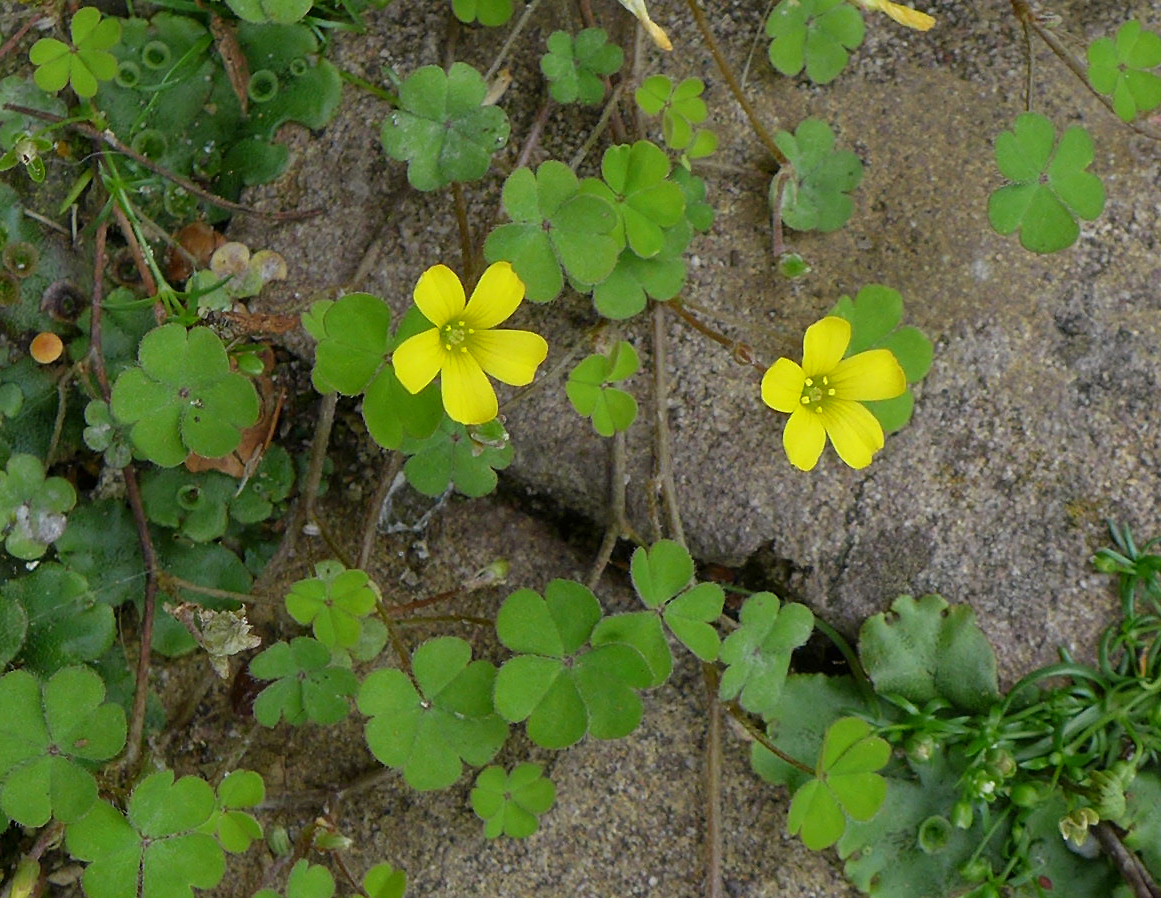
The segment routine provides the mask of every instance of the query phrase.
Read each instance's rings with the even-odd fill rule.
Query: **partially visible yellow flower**
[[[895,356],[887,349],[868,350],[843,359],[852,335],[849,321],[829,315],[807,329],[803,343],[803,362],[801,366],[786,357],[778,359],[762,378],[761,390],[762,400],[774,410],[791,414],[784,429],[783,446],[791,463],[803,470],[810,470],[816,465],[828,437],[842,460],[853,468],[859,469],[869,464],[874,453],[885,445],[883,430],[877,419],[861,402],[894,398],[906,390],[906,377]]]
[[[666,51],[672,51],[672,44],[665,31],[650,18],[644,0],[619,0],[620,3],[636,17],[657,46]]]
[[[935,19],[931,16],[907,6],[888,0],[853,0],[858,4],[869,10],[883,12],[900,24],[921,31],[928,31],[935,23]]]
[[[463,424],[482,424],[494,419],[498,411],[497,397],[486,375],[513,386],[529,384],[547,355],[548,345],[540,335],[524,330],[495,329],[513,313],[525,296],[525,287],[508,262],[496,262],[486,270],[466,303],[464,288],[456,274],[443,264],[431,267],[420,277],[413,294],[415,303],[433,327],[407,339],[394,352],[392,362],[400,382],[410,393],[418,393],[440,374],[443,406],[452,419]]]

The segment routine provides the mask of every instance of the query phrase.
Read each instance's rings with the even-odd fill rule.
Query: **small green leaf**
[[[470,23],[476,21],[485,26],[497,26],[505,24],[511,17],[513,9],[512,0],[452,0],[452,8],[456,18],[465,23]]]
[[[780,196],[777,187],[783,181],[778,177],[771,183],[770,204],[780,203],[782,222],[798,231],[817,230],[824,233],[837,230],[849,219],[853,211],[853,203],[848,194],[860,183],[863,170],[861,162],[853,152],[834,150],[834,135],[827,123],[810,117],[801,122],[793,135],[785,131],[775,133],[775,142],[787,157],[790,167],[789,178],[784,181]]]
[[[338,647],[347,648],[354,646],[359,640],[362,629],[361,620],[373,610],[379,598],[379,590],[365,572],[357,569],[347,570],[338,561],[323,561],[315,565],[316,577],[297,581],[292,587],[286,598],[287,611],[300,625],[312,625],[315,638],[330,648]]]
[[[647,259],[660,253],[665,245],[664,229],[676,225],[684,217],[684,195],[680,186],[668,178],[671,165],[664,151],[650,141],[640,140],[631,145],[618,145],[607,148],[602,160],[602,181],[587,178],[581,185],[581,192],[601,197],[611,203],[619,216],[618,237],[623,234],[624,240],[637,256]]]
[[[462,62],[455,62],[447,72],[435,65],[421,67],[405,80],[399,89],[399,107],[384,121],[381,131],[382,144],[390,157],[408,162],[408,180],[415,189],[426,191],[439,189],[454,181],[472,181],[482,177],[490,165],[492,155],[507,142],[509,131],[508,117],[499,106],[483,104],[488,88],[478,70]]]
[[[778,707],[792,651],[806,642],[813,628],[813,614],[804,606],[793,602],[781,607],[776,596],[768,592],[758,592],[748,598],[740,613],[740,627],[726,638],[721,647],[720,658],[727,666],[720,681],[720,695],[723,700],[738,699],[743,709],[770,718]]]
[[[367,293],[352,293],[328,304],[317,318],[321,331],[316,349],[313,383],[320,392],[335,390],[345,395],[357,395],[365,389],[385,362],[391,341],[390,326],[391,316],[389,307],[381,298]]]
[[[599,28],[583,29],[574,39],[564,31],[552,32],[547,41],[548,51],[540,60],[541,71],[548,80],[550,93],[556,101],[562,103],[579,102],[592,105],[602,102],[605,92],[604,78],[618,71],[623,63],[623,51],[616,45],[608,43],[605,31]]]
[[[1065,131],[1053,152],[1055,133],[1050,121],[1037,113],[1023,113],[1016,118],[1012,131],[1003,132],[996,140],[995,155],[1000,172],[1014,183],[998,188],[989,198],[988,215],[993,228],[1003,236],[1020,230],[1020,243],[1032,252],[1051,253],[1070,246],[1079,236],[1078,218],[1094,220],[1104,208],[1105,189],[1099,178],[1085,170],[1094,158],[1093,144],[1087,130],[1073,125]]]
[[[15,454],[8,459],[6,470],[0,472],[0,534],[5,536],[5,548],[9,554],[27,561],[38,559],[63,535],[66,525],[66,514],[76,503],[76,493],[71,484],[62,477],[45,477],[44,467],[39,458],[26,454]]]
[[[1129,20],[1119,28],[1115,39],[1104,37],[1097,39],[1088,49],[1088,76],[1090,83],[1097,92],[1112,97],[1115,112],[1122,120],[1129,122],[1161,105],[1161,77],[1147,70],[1161,65],[1161,35],[1145,30],[1137,20]]]
[[[861,13],[843,0],[782,0],[771,13],[766,25],[766,33],[772,40],[768,51],[771,62],[778,71],[789,76],[797,75],[805,67],[809,79],[817,84],[829,84],[842,70],[850,59],[847,51],[857,48],[862,42],[865,30]]]
[[[508,774],[500,766],[491,766],[481,771],[470,795],[473,810],[485,823],[485,837],[495,838],[502,834],[512,838],[524,838],[533,834],[539,827],[538,817],[548,811],[555,802],[555,787],[551,780],[543,777],[541,764],[521,763]]]
[[[629,427],[636,418],[637,410],[636,400],[626,392],[609,386],[610,383],[625,379],[637,371],[640,362],[635,350],[627,341],[620,341],[605,355],[589,355],[573,369],[566,384],[566,394],[577,412],[591,418],[595,429],[601,436],[610,436]]]
[[[296,726],[309,721],[325,725],[336,723],[349,713],[348,697],[356,692],[359,682],[349,670],[329,665],[331,654],[321,642],[305,637],[298,637],[289,642],[277,642],[251,660],[250,671],[255,678],[275,681],[262,691],[254,701],[254,716],[263,726],[274,727],[283,716],[288,723]]]
[[[486,495],[496,488],[497,480],[495,472],[511,464],[514,453],[506,431],[498,420],[469,428],[444,416],[435,432],[425,439],[404,438],[401,451],[412,454],[404,466],[404,473],[409,483],[423,495],[439,497],[451,486],[464,495],[475,497]]]
[[[662,539],[647,550],[639,546],[634,552],[631,560],[630,571],[634,587],[642,601],[648,608],[656,608],[666,602],[688,586],[694,575],[694,564],[691,556],[683,546],[671,540]]]
[[[404,871],[384,862],[376,865],[368,871],[363,880],[363,888],[367,898],[402,898],[406,890],[407,884],[407,876]]]
[[[20,606],[26,614],[27,628],[23,646],[18,657],[22,665],[31,671],[46,676],[67,665],[96,660],[110,648],[116,636],[116,624],[112,608],[97,601],[85,578],[55,562],[47,562],[25,577],[11,580],[0,588],[0,602]]]
[[[900,596],[892,604],[890,615],[880,613],[867,619],[860,630],[859,645],[860,658],[878,692],[899,695],[919,706],[939,697],[966,711],[982,712],[999,697],[995,655],[985,636],[976,623],[974,613],[968,605],[949,606],[939,595],[925,595],[917,601],[909,596]]]

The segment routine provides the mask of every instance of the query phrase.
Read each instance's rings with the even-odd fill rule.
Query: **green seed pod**
[[[128,60],[120,61],[114,80],[117,85],[123,88],[131,89],[136,87],[140,83],[141,73],[140,67],[135,62]]]
[[[959,866],[958,871],[965,880],[970,883],[980,882],[992,876],[992,864],[986,859],[981,857],[977,857],[973,859],[965,862]]]
[[[3,250],[1,255],[3,266],[17,278],[26,278],[36,271],[39,261],[39,251],[33,244],[21,241],[8,244]]]
[[[1009,796],[1012,803],[1019,807],[1030,808],[1038,804],[1041,800],[1041,793],[1039,788],[1035,784],[1028,782],[1022,782],[1012,788]]]
[[[167,66],[172,58],[172,51],[167,44],[159,40],[154,40],[145,44],[141,52],[142,61],[149,69],[159,70]]]
[[[238,354],[236,358],[238,370],[249,376],[254,377],[260,376],[263,372],[265,368],[263,361],[255,352],[244,352]]]
[[[955,803],[952,808],[950,815],[950,821],[956,828],[964,830],[969,829],[972,825],[974,814],[972,804],[962,800]]]
[[[922,822],[917,833],[917,842],[921,850],[927,854],[936,854],[944,850],[952,838],[953,832],[952,824],[948,819],[941,816],[931,816]]]
[[[277,825],[269,828],[266,833],[266,838],[267,844],[271,851],[276,856],[287,856],[291,851],[291,842],[287,829],[283,826]]]
[[[250,77],[247,89],[248,96],[254,103],[264,103],[270,101],[278,94],[279,88],[278,79],[274,72],[268,69],[261,69],[254,72]]]

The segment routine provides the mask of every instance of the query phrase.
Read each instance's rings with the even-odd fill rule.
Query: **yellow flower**
[[[418,393],[440,374],[443,405],[451,419],[464,424],[482,424],[494,419],[498,411],[497,397],[486,375],[511,385],[521,386],[531,382],[539,365],[547,358],[547,342],[538,334],[521,330],[494,329],[514,312],[524,297],[525,287],[508,262],[498,262],[488,267],[466,304],[464,288],[456,274],[443,264],[431,267],[420,277],[413,294],[417,307],[434,327],[408,338],[395,350],[392,361],[399,380],[410,393]]]
[[[935,23],[935,19],[927,14],[890,0],[854,0],[860,5],[869,10],[883,12],[900,24],[924,32],[930,29]]]
[[[905,375],[894,355],[887,349],[868,350],[844,359],[851,335],[851,326],[845,319],[829,315],[808,328],[803,340],[803,362],[801,366],[783,356],[764,375],[761,387],[762,400],[774,410],[791,414],[784,429],[783,444],[790,462],[802,470],[810,470],[816,465],[828,436],[840,457],[847,465],[857,469],[869,464],[874,453],[884,445],[883,430],[877,419],[861,402],[893,398],[902,394],[906,388]]]

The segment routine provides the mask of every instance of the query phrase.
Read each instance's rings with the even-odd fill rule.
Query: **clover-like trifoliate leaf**
[[[383,862],[372,867],[363,878],[363,890],[368,898],[403,898],[407,887],[407,876],[406,872],[393,866],[389,863]]]
[[[815,778],[807,781],[794,794],[788,814],[787,825],[791,834],[799,834],[807,848],[818,850],[836,843],[845,831],[847,816],[857,820],[869,820],[878,812],[887,794],[887,781],[876,772],[890,760],[891,749],[886,740],[872,734],[871,726],[861,718],[845,717],[834,722],[827,731],[817,765]]]
[[[452,0],[453,13],[459,21],[466,23],[477,21],[484,26],[497,26],[505,24],[511,17],[513,9],[512,0]]]
[[[543,767],[534,763],[521,763],[508,773],[501,767],[493,765],[481,771],[471,792],[470,799],[473,810],[485,823],[485,837],[491,839],[503,834],[512,838],[524,838],[533,834],[539,827],[538,817],[548,811],[555,802],[555,787],[551,780],[543,776]]]
[[[0,588],[0,603],[20,605],[27,614],[27,631],[18,659],[23,667],[46,677],[66,665],[94,661],[110,648],[116,636],[116,624],[112,608],[98,601],[84,577],[55,562],[47,562],[23,577],[10,580]]]
[[[687,78],[675,85],[666,75],[657,75],[647,78],[637,90],[635,96],[638,105],[649,115],[662,114],[663,140],[673,150],[683,151],[683,160],[694,159],[711,155],[717,148],[717,138],[713,131],[694,129],[707,118],[707,107],[701,96],[706,85],[698,78]]]
[[[121,752],[126,740],[126,717],[120,706],[105,702],[105,685],[97,674],[87,667],[67,667],[56,672],[46,683],[24,670],[11,671],[0,679],[0,812],[27,827],[41,827],[52,817],[69,824],[85,815],[97,801],[97,786],[86,763],[107,760]]]
[[[431,436],[425,439],[404,438],[401,450],[411,455],[404,467],[404,473],[409,483],[423,495],[438,497],[451,486],[466,496],[476,497],[488,494],[497,486],[496,471],[509,466],[514,454],[508,435],[498,419],[483,425],[467,427],[446,417]]]
[[[648,140],[640,140],[631,145],[616,145],[608,148],[602,159],[602,180],[587,178],[580,187],[583,193],[599,196],[612,204],[620,220],[615,236],[629,246],[643,260],[658,255],[665,246],[664,229],[675,225],[684,218],[684,194],[680,186],[668,178],[671,168],[669,158],[661,148]]]
[[[778,706],[793,649],[806,643],[813,628],[813,615],[809,609],[797,602],[781,606],[776,596],[768,592],[760,592],[749,596],[740,613],[740,627],[726,638],[722,644],[719,657],[727,666],[720,681],[720,696],[724,701],[736,698],[744,709],[767,718],[773,716]]]
[[[661,618],[654,610],[636,612],[626,612],[602,617],[592,631],[590,641],[592,645],[621,644],[632,646],[642,655],[650,671],[651,678],[647,688],[653,688],[665,682],[672,672],[674,660]]]
[[[319,329],[312,380],[316,389],[323,393],[334,390],[349,396],[363,392],[384,363],[392,344],[390,327],[391,321],[390,307],[379,297],[365,293],[350,293],[335,301],[322,301],[312,308],[312,320],[317,320]]]
[[[230,853],[244,853],[253,841],[262,837],[262,826],[253,816],[242,809],[256,806],[265,800],[265,785],[260,774],[247,770],[234,770],[227,774],[219,785],[215,812],[202,827],[202,831],[215,835],[221,846]]]
[[[343,719],[349,712],[348,697],[356,692],[359,683],[350,670],[330,665],[331,653],[322,643],[308,637],[298,637],[289,642],[277,642],[251,660],[250,674],[258,679],[276,681],[264,689],[254,701],[254,716],[262,725],[273,728],[283,716],[291,725],[299,725],[307,721],[328,725]]]
[[[694,575],[694,562],[688,551],[680,544],[672,540],[661,539],[648,549],[640,547],[634,551],[630,566],[631,579],[638,595],[647,607],[656,609],[690,585]]]
[[[217,471],[209,471],[197,474],[191,473],[182,467],[150,471],[143,473],[141,490],[144,507],[150,521],[172,528],[193,542],[208,542],[224,536],[228,523],[228,508],[237,491],[237,480]]]
[[[272,445],[267,449],[257,467],[238,493],[235,488],[235,494],[229,504],[230,516],[239,523],[246,524],[258,523],[269,518],[276,512],[278,504],[287,499],[293,486],[295,478],[295,463],[286,450],[279,445]]]
[[[73,48],[54,38],[42,38],[35,43],[29,53],[30,61],[37,66],[34,76],[35,83],[48,93],[56,93],[71,81],[74,92],[81,98],[90,98],[96,94],[99,81],[110,81],[117,75],[117,60],[108,50],[120,40],[121,22],[114,17],[102,19],[99,9],[84,6],[74,14],[70,28]]]
[[[1028,251],[1050,253],[1072,246],[1079,234],[1077,218],[1091,220],[1100,215],[1105,203],[1105,189],[1097,176],[1084,170],[1093,162],[1094,150],[1090,135],[1082,126],[1068,127],[1057,144],[1052,122],[1037,113],[1023,113],[1016,118],[1012,130],[1001,133],[995,142],[995,158],[1001,173],[1013,183],[1000,187],[989,196],[988,213],[992,228],[1003,236],[1020,230],[1020,242]]]
[[[566,394],[577,413],[590,418],[597,433],[606,437],[627,429],[635,420],[637,413],[637,403],[632,394],[609,385],[635,374],[639,366],[639,359],[635,349],[627,341],[620,341],[606,354],[593,354],[581,361],[570,374],[566,386]]]
[[[379,597],[378,588],[364,571],[357,569],[347,569],[338,561],[322,561],[315,565],[315,577],[301,580],[293,584],[285,600],[288,612],[299,624],[312,626],[315,638],[328,647],[350,648],[358,642],[362,629],[362,619],[374,609]]]
[[[995,655],[986,637],[975,622],[974,611],[967,605],[950,606],[941,596],[931,594],[916,600],[910,596],[900,596],[892,604],[890,614],[881,613],[868,618],[860,629],[859,642],[860,658],[878,692],[897,694],[919,706],[939,697],[966,711],[982,712],[999,697]]]
[[[535,302],[546,302],[555,298],[563,288],[564,274],[581,283],[595,284],[604,280],[614,268],[624,243],[623,233],[618,230],[620,220],[609,199],[582,192],[576,175],[562,162],[550,160],[540,165],[534,174],[529,168],[519,168],[506,179],[502,193],[502,203],[512,222],[492,230],[485,243],[485,256],[488,262],[509,261],[526,287],[527,298]]]
[[[5,549],[12,555],[23,560],[34,560],[40,558],[51,544],[61,537],[66,527],[66,514],[76,503],[76,493],[70,482],[61,477],[45,477],[44,467],[39,458],[24,453],[9,457],[6,470],[0,472],[0,535],[4,536]]]
[[[295,863],[287,879],[285,898],[332,898],[335,891],[335,884],[333,876],[327,868],[321,865],[315,865],[303,858]],[[253,895],[252,898],[281,898],[278,892],[271,889],[263,889]]]
[[[600,739],[616,739],[631,732],[640,721],[643,707],[635,690],[649,687],[654,677],[641,652],[627,644],[609,643],[581,651],[601,616],[600,605],[589,589],[574,581],[554,580],[547,585],[543,598],[527,588],[511,594],[499,610],[496,625],[498,638],[511,650],[519,653],[502,666],[496,677],[495,709],[510,722],[525,721],[529,737],[544,748],[564,748],[580,740],[587,732]]]
[[[648,258],[639,257],[630,247],[622,251],[612,272],[600,284],[588,285],[573,282],[574,288],[581,292],[591,292],[594,306],[601,315],[612,320],[626,319],[644,310],[650,298],[659,301],[667,301],[679,293],[686,281],[687,267],[683,254],[692,236],[690,226],[683,220],[674,226],[662,229],[662,246],[658,253]]]
[[[496,670],[487,660],[471,661],[471,647],[462,638],[440,637],[422,644],[411,659],[415,682],[398,669],[379,669],[365,679],[358,696],[359,711],[371,718],[365,725],[365,739],[374,756],[386,766],[400,769],[409,785],[418,790],[444,789],[460,778],[463,764],[482,765],[493,759],[507,737],[508,725],[496,714],[491,700]]]
[[[437,65],[424,66],[414,72],[399,86],[399,108],[389,114],[381,129],[381,141],[389,156],[408,163],[408,180],[415,189],[427,191],[439,189],[454,181],[471,181],[482,177],[489,167],[492,155],[507,142],[510,125],[505,112],[496,105],[482,105],[488,90],[481,73],[469,65],[456,61],[447,72]]]
[[[599,28],[587,28],[578,33],[575,38],[562,31],[552,32],[547,41],[548,52],[541,58],[540,67],[549,84],[549,90],[553,98],[560,103],[580,102],[594,106],[602,101],[605,93],[604,77],[619,71],[623,62],[623,52],[620,47],[608,42],[606,32]]]
[[[919,329],[912,327],[899,327],[903,311],[903,301],[898,291],[882,285],[873,284],[862,287],[853,301],[849,296],[842,295],[830,313],[851,323],[851,339],[846,355],[850,356],[870,349],[885,348],[891,351],[904,371],[907,382],[913,384],[925,377],[933,358],[933,344]],[[901,429],[910,419],[914,403],[914,395],[909,386],[902,395],[893,399],[870,401],[864,403],[879,421],[885,432],[890,433]]]
[[[1088,49],[1088,78],[1094,89],[1102,94],[1112,96],[1115,113],[1124,121],[1131,122],[1140,115],[1161,106],[1161,77],[1149,70],[1161,65],[1161,35],[1145,30],[1137,20],[1129,20],[1118,29],[1115,39],[1107,37],[1098,38]]]
[[[195,776],[184,776],[175,782],[172,770],[162,770],[139,781],[129,800],[127,817],[105,802],[99,800],[86,815],[66,829],[66,844],[71,855],[88,863],[83,879],[85,893],[92,898],[118,898],[131,895],[140,898],[191,898],[191,888],[207,889],[216,886],[225,871],[224,852],[212,835],[197,831],[215,812],[215,796],[209,784]]]
[[[774,137],[775,142],[785,155],[791,168],[778,196],[779,178],[775,177],[770,190],[770,204],[779,203],[783,224],[798,231],[816,230],[826,232],[837,230],[849,219],[853,211],[853,203],[848,193],[858,185],[863,173],[862,163],[852,151],[834,151],[835,137],[829,126],[819,119],[809,118],[801,122],[793,135],[786,131],[778,131]]]
[[[123,370],[112,390],[111,410],[118,420],[131,426],[130,436],[137,450],[163,468],[179,465],[191,453],[217,459],[235,450],[241,441],[241,431],[258,420],[259,399],[251,380],[231,369],[225,348],[217,334],[205,327],[186,328],[173,322],[155,329],[144,337],[138,351],[139,366]]]
[[[120,469],[129,464],[132,459],[132,451],[127,432],[113,418],[108,405],[104,400],[94,399],[86,405],[84,414],[86,425],[82,434],[85,444],[91,449],[103,453],[103,460],[107,466]]]
[[[848,51],[856,48],[862,43],[865,27],[860,12],[844,0],[782,0],[772,12],[766,24],[767,35],[772,38],[769,50],[769,58],[776,69],[787,76],[797,75],[805,66],[808,77],[817,84],[829,83],[842,71],[849,59]]]

